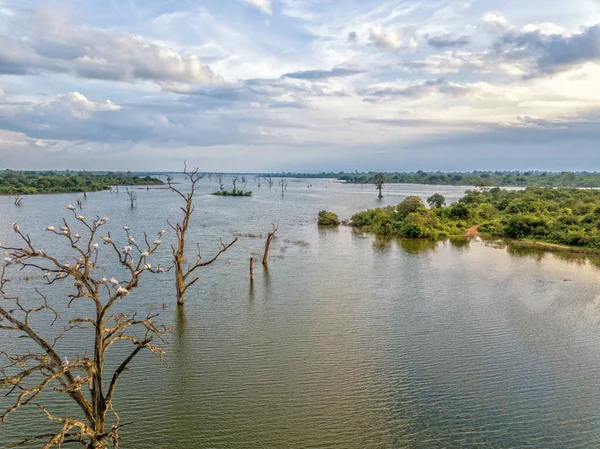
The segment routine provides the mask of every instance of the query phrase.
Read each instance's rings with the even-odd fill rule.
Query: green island
[[[530,187],[600,187],[600,173],[594,172],[567,172],[519,171],[484,171],[462,172],[426,172],[422,170],[414,172],[392,172],[382,173],[386,184],[402,183],[436,185],[472,186],[479,187],[507,186]],[[260,176],[299,178],[322,178],[335,179],[349,183],[362,184],[371,184],[375,183],[378,172],[360,172],[348,173],[344,172],[296,173],[287,172]]]
[[[323,210],[319,212],[318,217],[318,225],[323,226],[336,226],[340,224],[340,221],[338,215],[332,212],[326,211],[327,210]]]
[[[67,172],[45,171],[41,172],[31,171],[24,171],[6,170],[0,172],[0,194],[15,195],[23,195],[49,193],[91,192],[109,189],[113,186],[156,185],[163,185],[162,181],[150,176],[141,176],[128,172],[95,173],[83,171],[77,172],[71,171]]]
[[[378,208],[357,213],[351,217],[351,224],[357,228],[384,236],[396,236],[408,238],[435,239],[457,236],[476,235],[480,233],[484,236],[541,242],[549,247],[563,245],[596,250],[600,249],[600,191],[585,189],[553,188],[529,188],[517,191],[506,190],[496,187],[489,189],[470,190],[456,203],[445,205],[445,198],[437,193],[427,199],[427,207],[419,197],[410,196],[394,207]]]
[[[241,189],[234,189],[230,191],[222,190],[220,190],[212,193],[212,195],[221,196],[245,197],[253,196],[251,191],[245,191]]]

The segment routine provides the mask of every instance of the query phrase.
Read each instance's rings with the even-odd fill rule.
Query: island
[[[379,235],[412,238],[439,239],[455,236],[478,235],[500,238],[519,239],[525,241],[540,242],[549,246],[558,245],[600,250],[600,191],[591,189],[547,188],[527,188],[519,191],[502,189],[496,187],[489,189],[470,189],[456,202],[446,206],[443,195],[435,194],[427,199],[427,206],[419,197],[409,196],[396,206],[372,209],[354,214],[351,219],[351,224],[361,230],[374,232]]]
[[[241,189],[234,189],[230,191],[225,190],[221,190],[213,192],[212,195],[221,196],[243,197],[247,197],[252,196],[252,192],[250,191],[245,191]]]

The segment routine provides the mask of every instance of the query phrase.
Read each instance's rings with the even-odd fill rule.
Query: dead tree
[[[267,239],[265,244],[265,248],[262,263],[263,265],[267,265],[268,263],[271,243],[278,229],[278,225],[274,224],[272,225],[272,229],[269,233],[268,231]]]
[[[260,180],[262,178],[258,177],[256,179],[257,181],[257,185],[259,189],[261,187]]]
[[[253,281],[254,281],[254,270],[255,258],[253,257],[250,258],[250,263],[249,267],[250,271],[250,280]]]
[[[120,430],[123,425],[113,405],[119,379],[135,357],[143,350],[149,351],[162,360],[164,352],[153,340],[163,341],[163,335],[170,330],[153,322],[156,315],[124,314],[119,304],[128,301],[130,294],[147,274],[162,271],[151,267],[149,259],[160,247],[160,236],[151,244],[145,234],[141,245],[133,243],[127,227],[125,233],[128,243],[121,250],[109,232],[100,237],[101,229],[110,218],[87,219],[69,206],[75,218],[70,223],[65,219],[60,227],[49,226],[46,230],[54,237],[63,241],[72,260],[48,254],[13,222],[13,228],[19,240],[14,247],[2,247],[6,256],[0,275],[0,338],[24,338],[28,340],[27,350],[19,354],[10,353],[5,349],[0,351],[0,390],[5,390],[11,405],[5,410],[0,410],[0,426],[16,412],[34,403],[55,428],[51,433],[30,436],[12,446],[41,442],[44,448],[61,447],[66,443],[78,443],[89,449],[118,448]],[[9,274],[12,269],[40,272],[40,286],[25,297],[9,292]],[[105,366],[105,359],[115,343],[123,350],[128,341],[133,347],[116,365]],[[52,410],[61,400],[43,404],[47,395],[64,395],[75,408],[66,415],[63,407]],[[79,339],[86,346],[81,354],[58,343],[68,336]],[[116,262],[115,277],[107,279],[105,269],[98,264],[99,259],[105,260],[111,254]],[[68,308],[71,319],[63,321],[60,313]],[[100,250],[98,241],[102,241],[106,250]],[[54,320],[48,327],[48,317]],[[59,290],[52,298],[52,290]]]
[[[236,184],[239,180],[240,178],[237,176],[233,176],[232,178],[233,190],[235,193],[236,189]]]
[[[383,173],[378,173],[375,177],[374,183],[376,188],[379,192],[378,197],[379,199],[383,198],[382,191],[384,187],[385,179],[385,177]]]
[[[279,182],[279,185],[281,188],[282,197],[284,194],[284,190],[287,190],[287,182],[285,178],[281,178]]]
[[[77,205],[80,211],[82,211],[83,207],[83,204],[82,200],[78,198],[77,201]]]
[[[23,197],[19,196],[21,195],[16,195],[14,199],[14,205],[17,206],[22,206],[23,202]]]
[[[217,175],[217,181],[218,179],[220,191],[223,191],[224,189],[224,185],[222,177],[222,175],[220,174]]]
[[[272,188],[273,184],[273,180],[271,176],[267,176],[266,180],[269,188]]]
[[[134,189],[127,189],[127,192],[130,202],[132,209],[137,203],[137,194],[132,190]]]
[[[186,262],[185,254],[186,234],[190,223],[190,219],[195,209],[193,203],[193,199],[198,182],[204,177],[198,173],[198,167],[189,172],[184,165],[184,176],[192,184],[189,193],[184,193],[180,190],[176,188],[168,180],[167,185],[169,189],[179,195],[185,202],[185,206],[181,207],[183,214],[183,219],[181,223],[173,224],[167,220],[168,225],[175,231],[177,239],[177,246],[171,246],[173,258],[176,280],[176,289],[177,305],[184,305],[185,295],[188,288],[200,279],[193,276],[194,271],[198,268],[206,266],[217,260],[220,255],[228,249],[237,241],[237,237],[229,243],[225,243],[221,240],[218,252],[213,258],[206,260],[202,258],[199,244],[197,244],[197,257],[196,261],[192,263]]]

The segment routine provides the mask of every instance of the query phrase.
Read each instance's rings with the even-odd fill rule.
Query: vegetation
[[[112,172],[103,174],[88,172],[62,172],[50,171],[42,172],[6,170],[0,173],[0,194],[7,194],[11,195],[24,194],[53,193],[86,192],[106,190],[113,186],[154,185],[162,185],[161,181],[150,176],[139,176],[130,172]]]
[[[508,171],[438,172],[427,172],[420,170],[415,172],[396,172],[384,173],[384,183],[405,183],[439,185],[459,185],[480,187],[505,186],[536,187],[600,187],[600,173],[592,172],[570,172]],[[289,173],[270,174],[264,176],[277,177],[310,178],[324,178],[337,179],[351,183],[366,184],[373,184],[377,181],[378,172],[361,173],[327,172],[305,174]]]
[[[234,189],[230,191],[222,190],[220,190],[212,193],[212,195],[223,196],[247,197],[252,195],[252,191],[246,191],[239,189]]]
[[[393,235],[410,238],[427,238],[432,239],[453,236],[464,235],[468,228],[478,225],[479,232],[492,236],[519,239],[530,239],[543,242],[596,249],[600,249],[600,191],[562,188],[529,188],[519,191],[508,191],[496,187],[488,190],[470,190],[457,202],[445,207],[443,196],[434,195],[428,199],[430,207],[426,207],[422,200],[415,196],[408,197],[395,207],[373,209],[355,214],[352,218],[352,224],[362,229],[374,232],[381,235]]]
[[[336,226],[340,224],[340,221],[337,214],[324,210],[323,210],[319,212],[318,217],[318,224],[324,226]]]

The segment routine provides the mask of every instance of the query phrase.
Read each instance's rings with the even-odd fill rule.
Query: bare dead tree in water
[[[132,190],[134,189],[127,189],[128,198],[129,198],[132,209],[137,203],[137,194]]]
[[[14,199],[14,205],[17,206],[22,206],[23,202],[23,197],[19,195],[16,195]]]
[[[177,246],[171,246],[172,250],[176,281],[176,296],[178,305],[183,305],[185,300],[185,294],[188,288],[198,281],[199,277],[194,277],[194,271],[199,268],[210,264],[217,260],[220,255],[228,249],[237,241],[237,237],[229,243],[225,243],[221,240],[218,251],[214,257],[205,261],[201,255],[199,243],[197,246],[196,261],[192,263],[186,263],[185,252],[186,238],[186,234],[188,230],[191,216],[195,210],[193,202],[193,198],[197,187],[197,184],[204,176],[198,173],[198,167],[188,172],[186,164],[184,166],[184,175],[191,185],[189,193],[184,193],[173,186],[170,181],[167,182],[168,188],[180,196],[185,202],[185,206],[181,207],[183,214],[183,218],[182,222],[173,224],[167,220],[168,225],[175,231],[177,239]],[[218,174],[220,183],[221,179]]]
[[[224,185],[222,177],[222,175],[220,174],[217,175],[217,181],[218,179],[220,191],[223,191],[224,189]]]
[[[265,244],[265,248],[262,263],[263,265],[267,265],[268,263],[271,243],[278,229],[278,224],[272,224],[272,228],[270,232],[268,232],[267,239]]]
[[[273,184],[273,180],[271,176],[267,176],[266,180],[269,188],[272,188]]]
[[[259,177],[254,178],[256,179],[258,188],[262,187],[261,186],[260,181],[261,178]]]
[[[236,184],[239,180],[240,179],[238,175],[232,177],[233,190],[235,193],[236,189]]]
[[[154,341],[164,342],[163,337],[170,330],[155,323],[156,314],[139,315],[113,311],[114,307],[126,302],[131,303],[130,294],[147,274],[165,271],[152,268],[148,259],[159,249],[161,232],[153,244],[145,233],[140,245],[134,243],[128,227],[124,227],[128,244],[121,249],[109,234],[99,235],[109,218],[87,219],[69,205],[74,217],[71,224],[65,219],[60,227],[49,226],[46,231],[55,238],[62,239],[71,259],[48,254],[13,222],[13,228],[19,239],[14,247],[2,247],[6,257],[0,273],[0,338],[24,338],[28,343],[22,353],[14,354],[5,349],[0,352],[0,388],[12,405],[0,413],[0,427],[18,411],[35,403],[43,416],[55,426],[52,432],[26,437],[10,447],[42,443],[44,448],[60,447],[68,443],[77,443],[89,449],[118,448],[120,430],[123,424],[113,405],[119,379],[135,357],[145,349],[162,360],[164,352]],[[10,292],[9,275],[13,269],[40,273],[40,286],[24,298]],[[42,403],[51,394],[62,396],[79,410],[72,414]],[[105,359],[115,343],[121,352],[125,343],[132,344],[129,352],[112,368],[105,367]],[[87,348],[81,353],[64,349],[57,343],[69,337],[78,339]],[[98,264],[101,253],[103,259],[112,255],[118,266],[113,277],[107,280],[105,268]],[[63,321],[60,313],[68,309],[71,320]],[[104,242],[105,251],[99,249],[99,241]],[[65,296],[65,288],[72,288],[71,293]],[[54,286],[60,292],[53,296]]]
[[[379,192],[378,197],[379,199],[383,198],[382,191],[384,187],[385,179],[385,177],[383,173],[378,173],[375,177],[374,183],[376,188]]]
[[[80,211],[82,211],[83,207],[83,204],[82,200],[78,198],[77,201],[77,205]]]
[[[282,197],[284,195],[284,191],[287,190],[287,186],[288,184],[285,177],[279,180],[279,185],[281,188]]]

